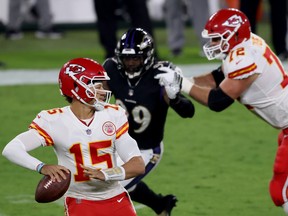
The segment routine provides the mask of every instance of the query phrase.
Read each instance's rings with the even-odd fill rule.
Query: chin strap
[[[92,105],[97,111],[101,111],[104,110],[106,104],[107,106],[107,103],[103,102],[96,100],[98,101],[94,101],[96,102]]]
[[[125,70],[125,75],[130,79],[132,79],[136,77],[139,77],[141,75],[141,71],[143,70],[141,70],[137,72],[132,73],[134,74],[129,73],[126,71]]]
[[[107,105],[107,103],[99,101],[100,100],[95,99],[95,103],[94,104],[90,104],[86,102],[73,90],[71,91],[72,93],[76,98],[78,100],[84,104],[90,107],[92,107],[96,109],[94,110],[100,111],[104,110],[105,105]]]

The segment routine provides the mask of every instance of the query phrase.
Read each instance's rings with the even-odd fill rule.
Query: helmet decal
[[[78,64],[69,64],[68,67],[66,67],[65,73],[71,76],[71,75],[75,75],[83,72],[86,70],[85,67],[82,66]]]
[[[143,42],[141,43],[139,48],[141,49],[139,50],[142,50],[148,47],[149,45],[149,43],[151,43],[150,37],[148,37],[147,35],[143,37]]]
[[[237,27],[241,24],[243,23],[242,18],[238,15],[234,15],[232,16],[227,20],[223,23],[223,26],[232,27]]]

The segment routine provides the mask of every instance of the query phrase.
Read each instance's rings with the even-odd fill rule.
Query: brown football
[[[62,197],[68,189],[70,184],[71,177],[71,173],[70,172],[68,173],[64,172],[66,176],[66,180],[62,178],[61,182],[55,181],[53,182],[49,176],[47,175],[43,176],[39,182],[36,188],[35,195],[35,200],[40,203],[45,203],[52,202]]]

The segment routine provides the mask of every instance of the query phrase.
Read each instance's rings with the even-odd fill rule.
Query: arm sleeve
[[[208,97],[208,107],[212,110],[218,112],[219,112],[225,109],[231,105],[234,101],[234,99],[230,97],[222,91],[222,89],[218,87],[219,88],[213,89],[211,89],[211,90]]]
[[[191,118],[193,117],[195,112],[195,108],[192,102],[184,96],[182,94],[178,94],[176,98],[171,100],[169,104],[172,109],[179,115],[183,118]]]
[[[222,81],[223,81],[225,77],[223,72],[222,70],[222,66],[219,67],[211,72],[212,75],[216,84],[216,87],[218,87]]]
[[[136,156],[141,156],[141,153],[139,149],[136,141],[130,136],[128,132],[127,132],[121,136],[117,141],[116,144],[117,152],[119,156],[124,163],[128,162],[130,159]]]
[[[37,133],[33,130],[30,130],[20,134],[17,136],[6,145],[2,153],[2,155],[12,162],[23,167],[33,170],[36,170],[37,165],[41,163],[41,161],[30,155],[28,152],[41,146],[41,139]]]

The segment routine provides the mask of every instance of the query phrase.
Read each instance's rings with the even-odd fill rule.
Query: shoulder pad
[[[115,117],[118,116],[124,116],[122,115],[126,116],[128,115],[125,109],[118,105],[114,104],[108,104],[110,105],[106,105],[105,108],[106,112],[110,113],[108,114]]]
[[[240,47],[238,51],[240,54],[237,55],[237,52],[234,52],[234,54],[231,60],[231,57],[227,56],[223,65],[223,70],[227,77],[236,79],[240,79],[245,78],[255,73],[255,70],[257,67],[256,63],[255,65],[255,60],[252,54],[250,49],[246,47]]]
[[[168,61],[159,61],[157,62],[153,65],[153,67],[154,69],[162,67],[168,67],[173,69],[174,67],[175,69],[175,65],[172,65],[174,64]]]
[[[112,57],[114,58],[108,58],[104,61],[103,66],[105,69],[105,66],[110,65],[117,64],[117,62],[116,58]]]
[[[65,110],[62,108],[52,108],[54,109],[45,110],[41,111],[37,116],[37,118],[42,118],[48,121],[56,121]]]

